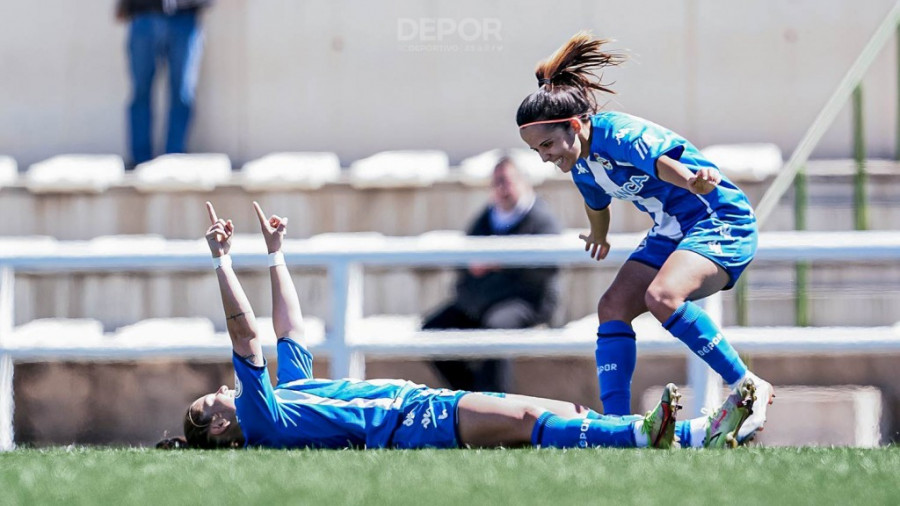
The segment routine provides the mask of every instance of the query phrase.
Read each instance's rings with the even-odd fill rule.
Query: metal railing
[[[898,1],[876,30],[815,119],[783,168],[763,196],[756,210],[760,228],[765,224],[780,200],[793,182],[795,191],[794,224],[796,230],[807,230],[808,180],[805,168],[810,155],[847,101],[851,99],[853,130],[853,155],[855,167],[853,182],[853,206],[854,226],[856,230],[867,230],[869,226],[869,206],[866,189],[867,182],[862,80],[878,54],[892,36],[896,36],[898,55],[900,55],[900,1]],[[806,260],[795,263],[795,325],[806,326],[810,324],[808,282],[811,265]],[[747,281],[743,278],[737,289],[737,321],[742,325],[747,325]],[[898,88],[897,133],[895,151],[895,158],[900,161],[900,60],[897,69]]]

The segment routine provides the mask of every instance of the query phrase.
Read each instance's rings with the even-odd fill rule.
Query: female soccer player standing
[[[616,111],[599,111],[594,92],[615,93],[601,81],[597,71],[623,63],[625,56],[600,50],[606,42],[581,31],[536,68],[539,89],[524,99],[516,115],[522,139],[546,161],[552,161],[564,172],[569,173],[583,196],[591,232],[581,236],[591,257],[601,261],[608,253],[609,206],[612,197],[630,201],[653,218],[654,224],[598,303],[599,324],[596,355],[602,402],[607,414],[623,415],[630,412],[631,381],[636,361],[636,342],[631,320],[648,310],[670,331],[734,387],[746,382],[754,384],[757,396],[751,417],[742,425],[738,440],[745,440],[762,427],[774,395],[772,386],[749,371],[732,346],[724,338],[715,322],[693,301],[732,287],[752,259],[758,243],[756,219],[746,196],[692,145],[678,134],[646,120]]]

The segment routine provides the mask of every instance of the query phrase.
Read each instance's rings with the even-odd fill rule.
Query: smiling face
[[[235,390],[228,389],[226,385],[222,385],[216,392],[205,395],[194,401],[191,406],[191,412],[199,415],[204,419],[212,418],[215,415],[223,415],[232,414],[236,411],[234,399],[235,395]]]
[[[583,128],[581,121],[574,119],[569,122],[531,125],[520,129],[520,136],[531,148],[539,154],[544,162],[552,162],[564,173],[570,172],[576,163],[579,157],[585,157],[589,141],[586,134],[590,129]]]

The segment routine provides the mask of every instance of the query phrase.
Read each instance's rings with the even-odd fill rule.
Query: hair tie
[[[190,407],[187,413],[187,417],[189,421],[195,428],[199,428],[200,429],[208,427],[211,423],[212,422],[208,423],[201,425],[202,424],[197,424],[193,419],[191,414],[191,410]]]
[[[551,79],[549,78],[540,78],[538,79],[539,85],[539,87],[541,87],[547,84],[551,84]]]

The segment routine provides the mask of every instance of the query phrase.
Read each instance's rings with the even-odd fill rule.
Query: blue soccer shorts
[[[694,252],[709,259],[724,269],[730,278],[724,289],[732,288],[751,261],[757,249],[758,239],[756,219],[735,220],[726,222],[715,218],[708,218],[698,222],[688,230],[679,242],[666,237],[648,234],[634,252],[630,255],[629,259],[660,269],[669,256],[676,250],[686,250]]]
[[[459,399],[470,392],[444,389],[424,388],[411,395],[405,404],[400,424],[393,434],[390,446],[397,449],[432,448],[460,448],[457,432],[457,418]]]

